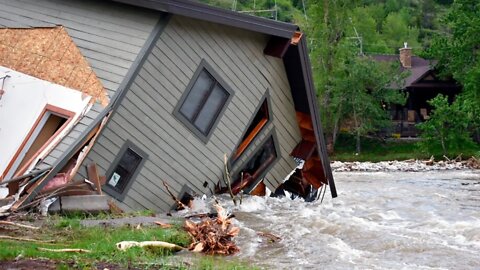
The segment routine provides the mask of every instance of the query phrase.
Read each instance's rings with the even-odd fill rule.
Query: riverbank
[[[13,224],[3,223],[0,227],[0,246],[9,248],[0,248],[0,269],[126,269],[221,269],[251,269],[240,262],[223,260],[212,257],[194,254],[186,250],[192,240],[183,227],[183,219],[149,215],[142,213],[138,215],[118,216],[101,214],[97,216],[87,215],[60,216],[56,215],[45,217],[34,214],[20,214],[9,218]],[[119,250],[116,244],[123,241],[161,241],[177,245],[185,249],[177,253],[165,248],[149,248],[133,247],[125,251]]]
[[[427,160],[433,155],[436,160],[444,159],[444,154],[441,149],[431,152],[422,151],[418,144],[419,138],[389,139],[383,140],[375,138],[362,138],[362,144],[361,152],[357,154],[355,148],[356,144],[355,139],[353,136],[346,134],[341,134],[338,139],[334,150],[334,154],[330,156],[330,159],[334,161],[351,162],[375,162],[397,160],[408,160],[412,159],[423,160]],[[449,159],[455,159],[461,152],[463,157],[468,157],[475,156],[480,159],[480,145],[476,145],[475,147],[470,146],[464,147],[446,155]]]
[[[379,162],[357,162],[359,161],[350,162],[334,161],[331,163],[331,167],[334,172],[352,172],[356,171],[369,172],[421,172],[428,171],[453,170],[480,169],[480,161],[472,156],[470,159],[458,161],[454,160],[441,160],[436,162],[432,159],[428,160],[383,161]]]

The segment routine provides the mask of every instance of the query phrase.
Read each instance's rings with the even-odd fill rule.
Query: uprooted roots
[[[217,211],[217,218],[204,218],[200,223],[195,223],[188,220],[185,221],[185,228],[190,235],[194,240],[188,249],[197,252],[202,252],[207,254],[232,255],[239,251],[239,249],[233,241],[233,238],[239,234],[239,228],[232,225],[230,219],[227,217],[226,212],[218,203],[215,207]]]

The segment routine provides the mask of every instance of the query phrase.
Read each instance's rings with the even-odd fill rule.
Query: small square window
[[[205,142],[208,141],[208,137],[210,136],[214,126],[215,126],[232,95],[232,92],[225,83],[203,59],[187,89],[175,109],[174,114],[193,132]]]
[[[106,186],[105,184],[104,188],[106,192],[120,200],[123,200],[128,190],[139,170],[141,166],[147,157],[147,155],[129,141],[127,141],[119,152],[118,156],[116,158],[112,164],[107,175],[108,176]]]

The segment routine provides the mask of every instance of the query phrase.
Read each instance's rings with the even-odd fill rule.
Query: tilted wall
[[[296,166],[289,154],[301,139],[296,120],[294,107],[282,60],[264,55],[263,50],[268,40],[268,36],[179,16],[172,16],[136,78],[81,167],[78,177],[85,177],[85,165],[96,161],[101,175],[106,173],[125,141],[129,140],[148,154],[148,158],[128,191],[127,195],[119,205],[126,210],[139,209],[149,209],[157,211],[164,211],[170,209],[173,203],[162,184],[162,180],[167,181],[174,193],[179,195],[185,184],[198,194],[209,193],[209,189],[222,178],[224,152],[229,156],[238,144],[268,88],[271,108],[272,121],[267,125],[233,168],[240,167],[255,151],[266,136],[274,129],[280,146],[278,150],[280,157],[266,177],[268,187],[273,188]],[[201,141],[173,115],[174,109],[187,87],[202,59],[206,60],[234,91],[234,95],[207,143]],[[209,183],[207,188],[202,187],[205,181]]]

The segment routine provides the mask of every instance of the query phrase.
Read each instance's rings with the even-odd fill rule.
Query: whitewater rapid
[[[431,171],[429,172],[347,172],[335,173],[335,179],[339,193],[338,198],[331,199],[328,192],[323,202],[306,203],[300,200],[254,197],[244,198],[242,205],[235,208],[229,200],[222,198],[222,203],[231,208],[236,216],[235,223],[242,228],[237,241],[242,251],[233,258],[264,269],[480,269],[480,176],[478,171]],[[258,235],[257,232],[267,232],[282,237],[280,241],[272,242]]]

